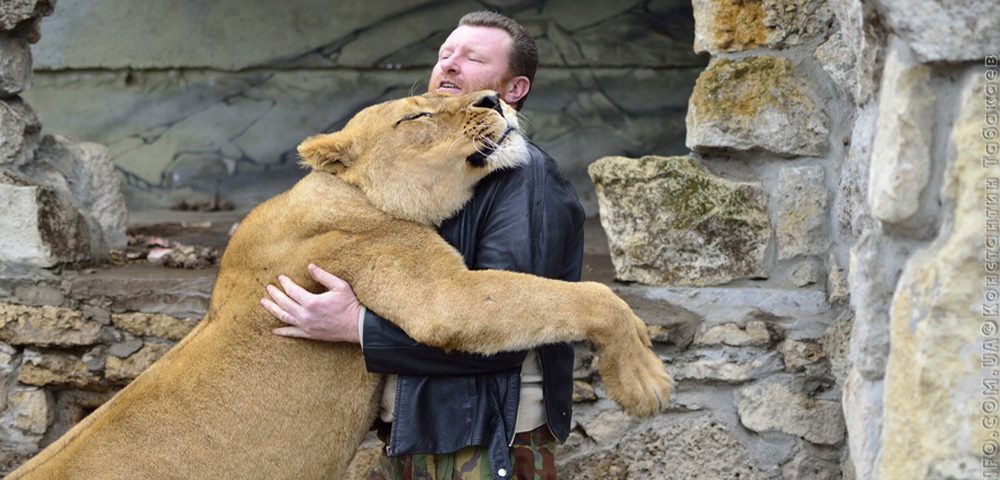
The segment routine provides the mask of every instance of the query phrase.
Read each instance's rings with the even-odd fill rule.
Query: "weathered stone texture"
[[[13,421],[13,426],[25,434],[41,435],[45,432],[53,417],[51,394],[47,391],[34,388],[22,388],[10,392],[8,399],[8,413]]]
[[[776,235],[779,259],[788,259],[798,255],[815,255],[823,252],[829,247],[830,241],[825,229],[827,207],[829,202],[829,193],[823,182],[824,172],[823,167],[804,167],[784,168],[779,173]]]
[[[17,379],[21,384],[43,387],[53,387],[83,389],[101,388],[101,376],[90,371],[80,357],[71,354],[56,352],[39,352],[31,350],[26,350],[19,375]]]
[[[16,167],[24,164],[32,159],[40,140],[41,125],[33,110],[19,98],[14,97],[0,101],[0,167]]]
[[[828,445],[838,445],[844,438],[846,432],[839,402],[811,398],[804,393],[802,381],[789,377],[773,377],[741,389],[738,409],[741,423],[749,429],[759,432],[777,431],[802,437],[813,443]]]
[[[770,56],[757,56],[738,60],[714,59],[706,70],[699,76],[690,100],[686,119],[687,129],[687,146],[697,152],[710,153],[717,150],[763,150],[784,156],[819,156],[827,150],[828,126],[829,121],[826,114],[814,99],[816,95],[808,80],[796,73],[791,60]]]
[[[172,346],[171,344],[151,343],[146,343],[140,350],[124,359],[112,355],[106,356],[105,377],[110,381],[119,383],[130,381],[136,377],[166,353]]]
[[[893,41],[890,45],[882,78],[881,95],[879,100],[878,129],[875,135],[869,173],[868,198],[872,215],[879,220],[893,223],[908,219],[916,212],[920,204],[920,197],[931,176],[931,145],[936,95],[930,83],[931,68],[915,63],[912,59],[908,48],[899,41]]]
[[[29,45],[26,39],[0,34],[0,99],[15,95],[29,87],[32,76],[32,63]]]
[[[733,182],[711,174],[690,157],[649,157],[637,159],[606,157],[590,165],[589,172],[597,188],[602,224],[608,234],[612,258],[618,278],[650,284],[707,285],[724,283],[737,278],[756,277],[764,274],[763,258],[770,235],[770,228],[766,213],[766,195],[757,184]]]
[[[5,215],[0,216],[0,261],[42,267],[51,267],[58,264],[83,260],[91,257],[89,234],[86,220],[69,199],[50,188],[7,174],[0,168],[0,203],[6,204]]]
[[[833,35],[826,45],[817,50],[815,55],[838,84],[850,94],[856,104],[861,105],[868,102],[878,87],[878,72],[880,71],[884,48],[884,40],[886,33],[872,11],[872,3],[859,0],[831,0],[827,3],[836,17],[838,26],[837,35]],[[844,51],[839,44],[842,40],[844,44]]]
[[[782,360],[780,355],[775,352],[769,352],[747,349],[734,349],[728,348],[717,350],[695,350],[678,357],[670,365],[671,374],[675,380],[711,380],[732,383],[740,383],[759,378],[782,370]]]
[[[695,51],[716,53],[739,51],[762,47],[781,48],[798,45],[811,39],[824,32],[833,16],[823,0],[772,0],[754,1],[732,0],[696,0],[692,2],[696,27],[694,43]]]
[[[1000,37],[996,33],[1000,28],[1000,3],[993,0],[969,0],[951,1],[929,0],[879,0],[876,2],[890,29],[905,40],[913,49],[918,61],[924,62],[943,61],[981,60],[988,55],[996,55],[1000,48]]]
[[[118,314],[112,315],[111,319],[115,326],[136,335],[143,336],[152,336],[170,340],[180,340],[196,326],[196,321],[189,319],[180,319],[162,314],[149,314],[138,312]]]
[[[123,249],[126,243],[125,230],[127,212],[122,187],[122,180],[113,163],[105,146],[88,142],[74,142],[60,135],[43,137],[35,159],[30,168],[32,178],[53,188],[72,200],[87,217],[91,236],[91,243],[104,249]]]
[[[59,346],[63,347],[92,345],[98,340],[102,327],[99,323],[87,320],[81,312],[71,309],[48,306],[38,307],[30,307],[0,302],[0,340],[12,345],[46,346]]]
[[[57,0],[5,0],[0,6],[0,31],[9,31],[30,22],[35,22],[41,17],[51,14]],[[32,24],[27,36],[31,42],[37,41],[37,24]]]
[[[742,329],[738,324],[730,323],[709,327],[695,336],[694,345],[717,345],[766,347],[771,344],[770,334],[765,323],[761,321],[750,321]]]
[[[755,462],[733,432],[710,414],[699,413],[683,415],[664,415],[657,418],[625,433],[613,449],[569,459],[560,469],[560,477],[582,480],[594,480],[616,478],[639,478],[674,480],[701,478],[735,478],[755,480],[771,478]]]
[[[970,70],[963,80],[960,112],[950,136],[957,155],[948,162],[941,191],[942,204],[951,206],[946,213],[951,219],[952,228],[943,230],[930,247],[913,255],[906,263],[891,305],[891,350],[885,378],[884,440],[879,471],[880,478],[945,478],[961,474],[958,463],[967,465],[962,469],[974,473],[980,466],[980,446],[999,430],[984,428],[977,412],[983,396],[981,365],[976,358],[983,350],[984,335],[981,331],[984,291],[983,275],[984,219],[988,218],[985,199],[990,185],[986,178],[1000,178],[1000,167],[984,167],[981,158],[987,147],[983,135],[983,107],[986,96],[985,81],[982,71]],[[995,195],[1000,189],[994,180],[991,192]]]

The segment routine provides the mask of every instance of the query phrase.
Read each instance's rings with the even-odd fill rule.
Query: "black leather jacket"
[[[363,350],[368,370],[373,372],[398,374],[395,413],[388,450],[389,455],[420,453],[450,453],[471,445],[486,445],[496,479],[501,468],[511,472],[507,450],[512,441],[520,391],[520,368],[527,352],[504,352],[491,356],[444,352],[415,342],[397,327],[370,311],[364,319],[362,332]],[[529,144],[530,161],[518,169],[495,172],[479,183],[472,200],[458,214],[441,225],[438,232],[462,254],[469,268],[511,270],[570,281],[578,281],[581,275],[584,212],[571,185],[561,175],[554,160],[533,144]],[[568,343],[544,345],[537,350],[543,373],[543,394],[548,426],[557,440],[564,441],[569,433],[571,414],[573,351]],[[544,317],[524,320],[545,321]]]

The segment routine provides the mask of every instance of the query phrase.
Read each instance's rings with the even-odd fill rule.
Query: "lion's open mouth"
[[[482,148],[478,148],[466,158],[468,163],[477,168],[486,166],[486,160],[491,155],[500,147],[514,129],[508,125],[507,127],[499,139],[496,142],[487,140]]]

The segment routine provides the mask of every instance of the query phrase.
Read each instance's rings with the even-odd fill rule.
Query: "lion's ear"
[[[343,132],[315,135],[307,138],[296,148],[302,160],[301,163],[315,170],[338,174],[342,172],[350,166],[352,162],[349,153],[349,140]]]

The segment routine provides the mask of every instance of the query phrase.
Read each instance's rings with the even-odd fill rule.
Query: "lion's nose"
[[[491,109],[495,110],[503,115],[502,108],[500,104],[500,97],[496,92],[482,97],[473,105],[474,107]]]

